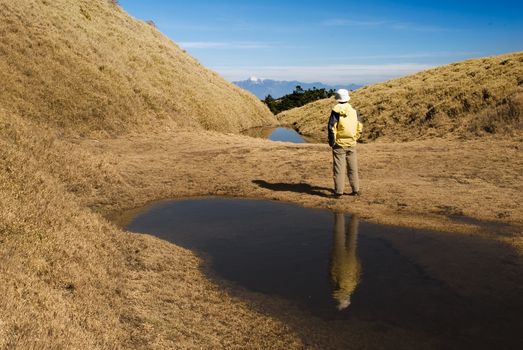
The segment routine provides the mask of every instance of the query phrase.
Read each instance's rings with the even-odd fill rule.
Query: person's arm
[[[339,114],[333,111],[332,111],[329,119],[328,126],[328,135],[329,145],[334,148],[335,143],[336,127],[339,120]]]
[[[356,137],[355,135],[356,140],[359,140],[361,136],[363,128],[363,125],[362,125],[360,116],[358,112],[357,113],[357,124]]]

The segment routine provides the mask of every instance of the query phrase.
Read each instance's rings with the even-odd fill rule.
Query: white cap
[[[351,300],[349,295],[346,299],[342,300],[340,300],[338,305],[337,307],[339,311],[343,310],[349,307],[351,303]]]
[[[336,91],[335,98],[337,102],[347,102],[351,99],[350,98],[348,90],[344,89],[340,89]]]

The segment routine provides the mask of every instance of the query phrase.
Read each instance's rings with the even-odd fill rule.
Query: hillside
[[[126,204],[131,206],[161,197],[171,185],[141,197],[132,191],[146,188],[152,181],[149,172],[142,173],[148,180],[140,183],[125,176],[130,172],[120,167],[121,155],[104,151],[103,142],[116,138],[142,134],[154,143],[159,132],[174,140],[185,130],[191,130],[192,150],[203,147],[202,136],[212,130],[235,132],[254,126],[274,123],[276,119],[256,97],[236,87],[200,65],[154,28],[130,17],[110,0],[0,0],[0,162],[0,343],[0,349],[63,349],[168,348],[185,347],[212,348],[234,344],[250,334],[260,346],[268,340],[279,343],[274,334],[286,344],[293,344],[292,335],[281,334],[281,324],[246,307],[245,303],[228,295],[207,279],[199,269],[200,260],[190,252],[150,237],[127,233],[107,221],[100,213],[119,208],[125,199],[139,202]],[[210,316],[203,325],[193,307],[196,303]],[[178,178],[175,171],[162,181],[168,185]],[[93,139],[93,147],[89,148],[82,142]],[[253,325],[265,325],[255,332]],[[217,336],[227,330],[230,336]]]
[[[365,197],[331,200],[330,149],[325,145],[294,145],[251,138],[233,133],[252,126],[275,123],[275,118],[260,101],[206,69],[151,26],[131,18],[111,0],[0,0],[0,198],[0,349],[252,349],[406,348],[446,348],[422,333],[392,324],[376,327],[365,319],[348,320],[343,330],[278,298],[251,292],[212,278],[203,259],[193,252],[148,235],[129,233],[108,218],[161,199],[215,196],[259,198],[297,203],[304,206],[349,211],[374,222],[442,230],[456,234],[480,235],[511,248],[510,255],[523,253],[521,197],[522,183],[521,139],[489,139],[447,142],[443,140],[361,145],[361,168]],[[500,234],[495,230],[484,230],[473,221],[449,219],[448,214],[488,221],[493,225],[513,225],[518,231]],[[452,273],[440,272],[441,283],[458,289],[469,288],[462,273],[451,264]],[[516,276],[521,270],[521,264],[509,265],[502,255],[498,264]]]
[[[364,139],[369,140],[381,139],[395,141],[404,141],[436,137],[465,138],[488,134],[508,134],[521,132],[523,125],[523,52],[498,56],[464,61],[440,67],[390,81],[361,88],[351,93],[351,104],[357,108],[365,124]],[[332,99],[324,99],[293,110],[283,112],[277,116],[282,123],[292,125],[305,135],[313,136],[319,141],[326,140],[326,125],[331,108],[336,102]]]
[[[38,0],[6,1],[0,2],[1,19],[0,25],[0,104],[3,108],[39,122],[85,133],[99,132],[112,134],[145,128],[186,126],[231,132],[236,132],[250,127],[275,123],[275,119],[256,97],[235,86],[201,65],[151,25],[131,18],[111,0],[42,1]]]

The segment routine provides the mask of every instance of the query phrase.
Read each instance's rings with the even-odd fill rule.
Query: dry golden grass
[[[364,198],[327,199],[331,186],[330,151],[326,145],[294,145],[236,136],[202,132],[209,142],[201,146],[193,131],[179,130],[175,139],[170,132],[135,134],[109,139],[62,139],[54,129],[44,130],[23,118],[2,112],[0,118],[2,167],[0,173],[1,272],[0,330],[3,348],[143,348],[244,347],[248,344],[255,348],[342,347],[350,342],[355,348],[383,344],[393,344],[407,348],[439,348],[422,334],[392,328],[384,335],[357,321],[348,324],[357,334],[344,331],[345,337],[333,337],[329,325],[309,317],[287,305],[210,282],[199,269],[200,262],[192,253],[148,236],[127,234],[102,218],[161,198],[215,195],[263,198],[289,201],[304,205],[351,211],[372,221],[478,234],[476,226],[450,221],[447,214],[462,214],[481,219],[523,224],[523,214],[520,208],[523,163],[519,154],[522,140],[499,140],[454,141],[434,140],[405,143],[377,143],[360,146],[361,172]],[[479,232],[488,239],[501,240],[523,252],[522,235],[497,236],[496,232]]]
[[[440,348],[438,341],[423,333],[391,328],[385,334],[358,320],[335,326],[305,314],[284,302],[211,282],[200,269],[201,261],[188,251],[149,236],[125,233],[102,218],[163,198],[216,195],[284,200],[312,207],[321,207],[354,212],[373,221],[477,234],[512,245],[522,253],[521,236],[499,236],[494,232],[477,232],[477,227],[449,220],[447,214],[463,214],[482,219],[523,224],[523,214],[520,209],[523,164],[518,156],[520,141],[422,141],[400,144],[369,144],[360,146],[362,184],[365,190],[364,198],[327,199],[331,186],[330,151],[326,145],[295,145],[203,131],[209,142],[202,146],[191,130],[178,130],[176,139],[170,132],[132,134],[118,138],[92,139],[62,139],[54,129],[43,130],[22,118],[2,112],[0,116],[1,135],[0,208],[0,292],[4,297],[0,302],[0,348],[216,348],[341,348],[350,344],[355,348],[376,347],[385,344],[406,348]],[[334,331],[345,336],[332,337]]]
[[[133,185],[127,183],[118,169],[117,154],[99,154],[73,142],[62,142],[52,130],[44,130],[2,110],[0,114],[0,157],[2,164],[0,175],[0,340],[0,349],[186,348],[239,347],[251,336],[255,347],[296,347],[301,343],[283,324],[249,308],[244,302],[230,296],[208,280],[199,269],[199,260],[190,252],[150,237],[124,233],[91,210],[84,204],[105,203],[109,199],[102,194],[132,194]]]
[[[265,106],[254,96],[226,81],[215,73],[206,69],[156,29],[148,24],[131,18],[122,10],[107,0],[21,0],[0,2],[1,21],[0,26],[0,104],[6,109],[48,125],[58,126],[68,131],[87,133],[118,134],[132,129],[171,128],[178,126],[190,126],[229,132],[236,132],[251,127],[275,123],[275,118]]]
[[[51,129],[45,130],[15,115],[1,111],[0,116],[2,169],[0,173],[0,283],[0,349],[138,348],[276,348],[338,348],[350,343],[359,349],[373,342],[415,346],[425,341],[423,335],[393,328],[386,334],[372,331],[362,322],[346,324],[359,332],[346,337],[332,338],[329,324],[310,317],[284,303],[211,282],[200,269],[200,260],[188,251],[149,236],[124,233],[101,216],[166,197],[214,194],[272,198],[276,194],[259,187],[252,180],[274,180],[278,170],[288,174],[297,165],[287,160],[298,148],[255,139],[204,132],[210,143],[202,148],[193,131],[179,130],[177,139],[170,133],[143,134],[109,139],[61,139],[58,132]],[[304,204],[322,206],[333,204],[306,194],[292,193],[279,198],[293,201],[302,196]],[[299,152],[300,159],[312,151],[323,163],[324,147],[310,146]],[[313,163],[298,171],[292,179],[299,178]]]
[[[395,142],[436,137],[455,138],[469,138],[486,134],[517,135],[523,130],[523,52],[498,56],[464,61],[440,67],[386,82],[361,88],[351,94],[351,102],[361,115],[364,123],[364,140],[382,139]],[[334,99],[325,99],[278,114],[278,119],[284,124],[292,125],[305,135],[313,136],[319,141],[326,141],[326,126],[331,108],[335,103]]]
[[[0,75],[4,83],[0,86],[0,316],[0,349],[72,349],[273,348],[277,349],[369,347],[416,348],[441,348],[437,341],[424,334],[392,327],[383,333],[358,320],[337,329],[278,300],[272,300],[210,279],[201,269],[201,260],[189,251],[149,236],[125,232],[105,218],[159,199],[214,195],[278,199],[309,206],[351,211],[376,222],[426,227],[479,235],[510,244],[523,254],[522,234],[501,236],[493,232],[477,232],[477,226],[448,220],[448,214],[462,214],[481,219],[523,225],[521,203],[523,163],[520,155],[521,139],[441,140],[369,144],[360,146],[361,172],[364,198],[327,199],[331,186],[330,151],[326,145],[290,145],[203,130],[237,131],[251,126],[275,122],[253,96],[242,92],[203,68],[150,26],[131,19],[110,1],[25,0],[0,2]],[[460,276],[448,277],[447,283],[456,283]]]

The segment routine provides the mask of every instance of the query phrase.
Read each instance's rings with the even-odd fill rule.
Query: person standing
[[[332,109],[328,124],[328,136],[329,144],[332,148],[333,160],[334,197],[339,198],[344,194],[345,180],[348,174],[349,181],[352,191],[349,195],[356,196],[361,195],[359,184],[358,167],[356,148],[357,141],[361,136],[363,127],[356,110],[348,103],[350,99],[348,90],[344,89],[338,89],[335,96],[337,103]]]

